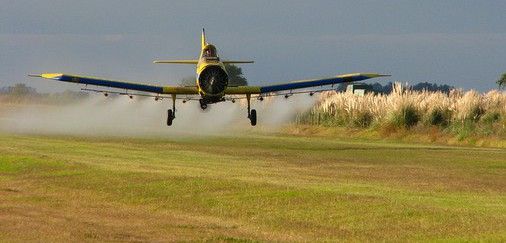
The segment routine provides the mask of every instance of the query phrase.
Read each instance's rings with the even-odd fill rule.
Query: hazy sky
[[[381,79],[382,84],[391,81],[406,81],[412,83],[424,81],[446,83],[464,88],[491,89],[501,73],[506,72],[506,0],[477,1],[458,0],[390,1],[298,1],[172,1],[90,0],[82,1],[60,0],[0,0],[0,86],[22,82],[46,92],[51,90],[78,89],[80,86],[26,77],[27,73],[64,72],[163,84],[177,84],[180,78],[194,74],[193,66],[155,65],[151,61],[158,58],[195,58],[199,51],[201,27],[206,27],[209,42],[217,45],[223,59],[253,59],[257,63],[243,65],[243,70],[251,84],[261,84],[355,72],[376,72],[392,74],[391,79]]]

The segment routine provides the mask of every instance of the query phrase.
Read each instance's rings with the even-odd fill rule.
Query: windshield
[[[207,45],[203,50],[202,56],[205,58],[217,58],[217,53],[216,48],[212,45]]]

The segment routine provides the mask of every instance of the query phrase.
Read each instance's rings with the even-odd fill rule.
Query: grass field
[[[328,138],[313,138],[276,135],[249,135],[234,137],[203,137],[163,139],[80,138],[70,137],[15,135],[3,134],[0,138],[0,240],[75,241],[89,240],[128,241],[210,240],[217,241],[296,241],[331,240],[372,241],[479,240],[506,241],[506,150],[481,148],[415,145],[357,140],[346,141]]]

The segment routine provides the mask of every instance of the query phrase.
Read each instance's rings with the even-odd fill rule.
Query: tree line
[[[435,92],[439,91],[447,94],[456,87],[445,84],[440,84],[425,82],[421,82],[416,84],[408,87],[411,90],[418,91],[422,91],[427,90],[425,91]],[[390,82],[384,85],[378,82],[371,84],[364,84],[367,88],[367,90],[371,91],[378,94],[390,94],[393,89],[393,84],[394,83]],[[338,86],[337,91],[341,92],[346,91],[347,86],[351,83],[342,83]]]

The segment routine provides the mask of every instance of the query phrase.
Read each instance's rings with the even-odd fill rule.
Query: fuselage
[[[228,86],[229,78],[228,74],[224,65],[217,54],[216,46],[206,43],[203,47],[197,64],[196,71],[196,84],[203,101],[208,104],[222,101],[225,94],[225,90]]]

